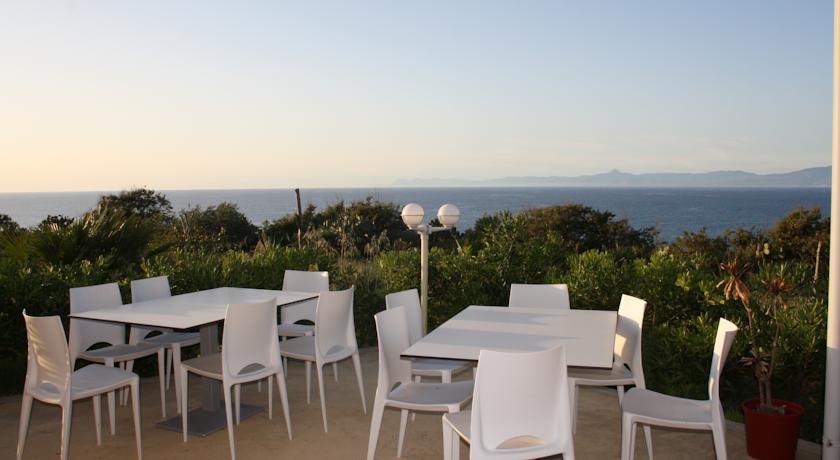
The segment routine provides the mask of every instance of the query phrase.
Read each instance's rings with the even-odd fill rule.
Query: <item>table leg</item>
[[[202,409],[213,412],[223,410],[220,400],[222,396],[220,382],[214,379],[202,377]],[[211,323],[200,328],[200,351],[202,355],[209,355],[215,353],[219,353],[218,330],[218,323]]]

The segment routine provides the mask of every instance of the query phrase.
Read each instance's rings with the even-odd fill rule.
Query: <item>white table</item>
[[[200,327],[200,350],[202,354],[219,353],[218,323],[224,320],[227,305],[233,303],[249,303],[276,299],[277,305],[281,307],[317,298],[318,293],[226,287],[219,288],[129,304],[103,309],[89,311],[69,315],[74,318],[177,329]],[[203,377],[204,390],[202,407],[189,412],[189,433],[195,435],[206,436],[213,432],[223,429],[226,425],[225,413],[220,401],[221,394],[219,381]],[[180,415],[157,424],[158,426],[175,431],[181,431],[181,417]],[[241,418],[253,415],[261,411],[259,407],[241,404]]]
[[[537,308],[517,308],[486,306],[469,306],[405,350],[401,355],[406,358],[432,358],[477,361],[481,349],[511,352],[541,351],[561,344],[565,347],[568,366],[612,368],[617,313],[613,311],[589,310],[557,310]]]

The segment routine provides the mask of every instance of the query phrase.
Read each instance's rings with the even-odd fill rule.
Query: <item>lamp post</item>
[[[459,210],[455,205],[449,204],[445,204],[439,208],[437,215],[438,219],[442,225],[441,227],[434,227],[429,224],[423,224],[424,214],[424,210],[419,204],[413,203],[409,203],[402,209],[401,216],[408,228],[416,232],[420,235],[421,243],[421,285],[420,294],[422,323],[424,335],[427,331],[428,319],[428,265],[429,243],[429,235],[438,231],[449,230],[459,222],[460,216]]]

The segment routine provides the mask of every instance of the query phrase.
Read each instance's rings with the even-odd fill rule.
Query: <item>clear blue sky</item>
[[[617,169],[633,172],[692,172],[725,169],[777,172],[830,164],[832,49],[832,4],[831,0],[786,1],[418,1],[253,2],[113,1],[40,2],[6,0],[0,4],[0,191],[109,190],[141,185],[163,189],[190,188],[384,186],[400,177],[487,178],[516,175],[579,175]]]

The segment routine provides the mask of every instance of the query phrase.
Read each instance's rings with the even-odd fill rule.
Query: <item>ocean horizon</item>
[[[663,241],[670,241],[686,231],[698,231],[704,227],[712,236],[737,227],[765,229],[796,208],[820,208],[826,217],[830,211],[830,188],[721,188],[607,187],[362,187],[358,188],[301,188],[302,206],[313,204],[320,209],[341,200],[348,202],[372,198],[404,205],[411,202],[419,203],[425,209],[427,220],[434,217],[439,206],[449,202],[458,206],[461,212],[461,221],[457,227],[462,230],[472,227],[481,216],[502,211],[518,212],[525,209],[572,203],[578,203],[615,214],[619,218],[627,218],[634,228],[655,227]],[[170,200],[175,212],[195,206],[207,207],[224,202],[235,203],[252,222],[258,225],[296,212],[295,189],[221,189],[217,190],[158,190]],[[36,225],[49,215],[79,216],[95,206],[100,196],[116,192],[102,191],[79,192],[36,192],[0,193],[0,214],[7,214],[21,226],[28,227]]]

